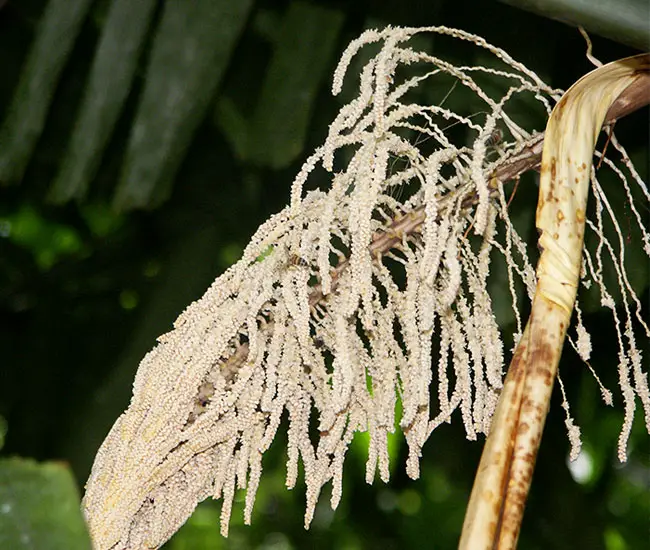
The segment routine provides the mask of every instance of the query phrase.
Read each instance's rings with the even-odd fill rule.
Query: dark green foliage
[[[343,16],[341,12],[302,2],[292,2],[283,19],[272,59],[264,81],[255,113],[250,136],[250,156],[252,160],[276,169],[285,167],[297,158],[304,149],[306,134],[316,96],[321,86],[327,88],[328,71],[335,60],[334,50],[338,43],[337,39],[343,22]]]
[[[327,77],[327,72],[333,64],[335,51],[344,16],[342,12],[309,3],[297,1],[290,4],[280,23],[264,11],[257,19],[257,27],[262,32],[268,32],[274,44],[273,55],[268,67],[254,112],[250,118],[245,115],[237,101],[227,93],[218,98],[215,113],[215,121],[240,160],[277,169],[285,167],[295,160],[304,149],[307,130],[317,95]]]
[[[154,38],[146,75],[146,81],[127,147],[124,164],[114,203],[118,209],[151,207],[168,197],[171,184],[193,134],[204,115],[221,77],[227,67],[238,36],[246,20],[252,0],[233,2],[229,0],[197,0],[193,2],[167,2],[163,10],[162,18]]]
[[[40,464],[28,459],[0,459],[0,548],[15,550],[57,550],[61,549],[74,550],[91,550],[91,545],[78,504],[79,500],[78,490],[72,472],[65,464],[52,462]]]
[[[57,203],[73,198],[83,198],[101,160],[102,154],[120,114],[132,85],[147,32],[156,4],[156,0],[143,0],[136,2],[129,0],[119,0],[112,3],[102,29],[93,64],[67,152],[52,188],[51,196]]]
[[[39,24],[34,42],[24,66],[4,123],[0,131],[0,183],[13,183],[21,180],[43,128],[60,75],[68,59],[87,12],[91,4],[91,0],[54,0],[49,2]]]
[[[590,32],[599,34],[640,49],[646,49],[650,48],[649,24],[650,20],[650,4],[644,0],[590,0],[501,0],[522,9],[526,9],[532,12],[567,23],[583,26]]]

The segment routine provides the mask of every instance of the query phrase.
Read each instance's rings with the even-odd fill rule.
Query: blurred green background
[[[174,320],[239,254],[258,225],[288,202],[290,184],[303,159],[324,140],[329,122],[353,92],[353,78],[338,99],[329,94],[331,73],[345,45],[365,28],[388,25],[448,25],[474,32],[508,51],[555,87],[565,88],[590,69],[578,30],[545,17],[577,21],[609,39],[594,34],[594,54],[604,62],[635,53],[649,43],[638,18],[647,19],[647,1],[590,2],[604,9],[587,12],[579,2],[564,2],[563,12],[550,1],[542,17],[493,1],[458,0],[424,1],[120,0],[0,0],[0,314],[1,318],[0,443],[0,549],[89,548],[76,506],[98,445],[129,400],[132,380],[140,359]],[[455,548],[482,443],[466,441],[458,423],[439,427],[425,446],[420,480],[409,480],[403,471],[405,448],[400,434],[391,439],[392,477],[389,485],[364,483],[365,437],[357,436],[347,462],[342,503],[333,513],[324,494],[309,532],[303,529],[304,485],[290,492],[284,488],[284,442],[280,436],[266,458],[251,527],[242,525],[242,494],[238,497],[228,540],[218,534],[219,503],[203,503],[166,549],[340,549]],[[594,369],[614,394],[616,408],[603,406],[596,383],[573,352],[567,352],[561,371],[573,412],[583,432],[584,450],[576,468],[567,468],[568,444],[558,394],[554,396],[520,539],[520,549],[640,550],[650,541],[650,444],[639,412],[625,466],[616,461],[616,443],[623,416],[616,382],[617,348],[610,340],[612,319],[591,302],[584,319],[595,338]],[[624,221],[630,214],[620,190],[612,189],[612,200],[622,220],[635,284],[648,314],[648,258],[637,253],[642,243]],[[646,182],[648,173],[648,109],[618,123],[616,128]],[[518,218],[532,228],[536,192],[530,181],[517,196]],[[481,62],[469,48],[441,53],[468,64]],[[436,48],[436,39],[425,38],[419,46]],[[447,90],[425,91],[432,100]]]

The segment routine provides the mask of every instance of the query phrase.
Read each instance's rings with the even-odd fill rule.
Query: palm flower
[[[369,30],[348,46],[334,74],[333,93],[339,93],[351,60],[363,46],[377,49],[360,71],[358,95],[343,108],[330,126],[326,142],[308,158],[292,185],[290,204],[259,227],[240,260],[215,281],[202,298],[189,306],[138,367],[131,404],[115,424],[97,454],[84,499],[84,508],[97,549],[157,548],[181,526],[199,502],[208,497],[222,499],[221,530],[227,535],[233,497],[238,489],[246,489],[245,521],[249,523],[264,459],[285,414],[288,418],[287,487],[295,486],[301,461],[307,486],[305,524],[309,527],[322,487],[332,481],[332,508],[340,502],[345,454],[357,431],[369,433],[366,481],[389,478],[388,434],[401,430],[408,444],[407,474],[417,479],[423,446],[437,425],[460,417],[469,440],[489,432],[502,388],[506,353],[489,290],[491,265],[502,262],[516,322],[514,342],[526,341],[516,289],[521,284],[531,302],[539,281],[524,239],[511,220],[505,183],[539,163],[544,128],[525,127],[515,105],[520,98],[534,99],[545,120],[561,95],[526,67],[476,35],[444,27]],[[576,253],[583,258],[580,284],[599,286],[604,307],[611,309],[620,347],[619,377],[626,408],[619,453],[623,457],[636,402],[640,399],[650,426],[650,395],[634,331],[650,336],[638,299],[625,274],[622,236],[617,243],[605,240],[605,223],[618,224],[594,172],[590,174],[596,200],[595,216],[586,225],[597,237],[597,249]],[[408,46],[408,39],[427,32],[474,46],[490,56],[483,66],[466,66]],[[612,137],[622,165],[603,160],[621,179],[650,256],[650,236],[633,201],[640,188],[646,202],[650,196],[623,147]],[[481,107],[468,114],[420,101],[418,90],[452,85]],[[569,338],[583,360],[589,359],[590,343],[578,309],[575,331]],[[602,273],[605,260],[615,264],[623,317]],[[565,405],[570,438],[576,454],[580,437]],[[604,401],[612,402],[611,392],[603,388]]]

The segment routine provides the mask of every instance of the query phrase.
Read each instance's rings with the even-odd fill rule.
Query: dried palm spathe
[[[488,431],[502,385],[504,350],[487,287],[491,263],[499,256],[505,259],[511,292],[516,304],[514,281],[519,277],[532,298],[537,280],[523,240],[509,219],[501,175],[516,176],[519,164],[541,143],[535,128],[524,128],[510,110],[515,97],[525,96],[536,101],[545,116],[560,95],[505,52],[466,32],[442,27],[419,29],[392,28],[366,32],[347,48],[335,73],[333,92],[338,93],[352,57],[366,44],[377,44],[379,50],[360,71],[358,96],[340,110],[323,145],[307,160],[293,184],[290,205],[258,228],[240,261],[219,277],[202,298],[189,306],[138,367],[131,404],[112,429],[97,454],[84,499],[84,508],[97,549],[153,548],[161,545],[186,520],[198,502],[209,497],[222,499],[222,532],[226,535],[234,492],[246,488],[245,520],[250,521],[264,456],[286,412],[288,416],[287,487],[295,486],[301,460],[307,486],[306,527],[310,523],[322,486],[332,481],[332,507],[340,501],[345,454],[356,432],[365,431],[370,435],[366,479],[389,479],[387,436],[399,427],[408,442],[407,473],[417,478],[422,447],[433,430],[459,409],[468,439]],[[473,44],[491,58],[489,67],[464,67],[405,44],[415,34],[435,33]],[[446,91],[454,80],[477,104],[476,112],[466,115],[418,100],[417,89],[434,87],[441,78]],[[329,184],[326,190],[306,191],[320,165]],[[503,83],[489,94],[478,83],[487,77]],[[495,148],[493,135],[498,127],[505,135]],[[317,444],[309,436],[315,427],[319,433]],[[598,270],[586,273],[597,279]]]
[[[513,358],[479,468],[467,513],[460,545],[462,549],[515,549],[527,495],[566,333],[570,324],[580,277],[588,193],[595,143],[608,110],[622,92],[650,71],[650,55],[641,55],[612,63],[595,70],[581,79],[569,89],[554,109],[546,128],[541,170],[539,199],[537,209],[537,227],[540,232],[539,246],[542,251],[537,268],[537,286],[529,321]],[[637,389],[647,414],[650,395],[646,377],[642,374],[637,379]],[[638,352],[628,359],[633,363],[640,360]],[[643,319],[638,317],[647,332],[648,328]]]

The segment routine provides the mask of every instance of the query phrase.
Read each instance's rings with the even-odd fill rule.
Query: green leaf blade
[[[647,50],[650,46],[650,39],[648,31],[648,24],[650,20],[650,4],[645,0],[618,0],[614,2],[607,0],[500,0],[503,2],[519,8],[563,22],[583,27],[589,31],[642,50]]]
[[[73,198],[84,198],[90,181],[94,177],[103,153],[131,89],[143,46],[157,0],[142,0],[135,2],[128,0],[115,0],[111,5],[101,36],[80,110],[67,152],[51,191],[51,199],[55,202],[65,202]]]
[[[229,0],[199,0],[192,2],[166,2],[160,25],[157,29],[147,73],[147,80],[136,116],[127,148],[125,161],[113,205],[119,209],[144,208],[160,203],[169,193],[170,185],[196,129],[203,117],[230,59],[232,52],[252,6],[252,0],[233,2]]]
[[[314,103],[320,86],[327,73],[344,19],[343,12],[303,2],[292,2],[285,17],[275,52],[265,79],[256,111],[250,153],[253,161],[276,169],[285,167],[298,157],[302,151]]]
[[[91,550],[91,544],[80,509],[79,496],[73,476],[67,465],[53,462],[39,464],[32,460],[13,458],[0,460],[0,548],[16,550]]]
[[[91,4],[93,0],[50,0],[39,23],[36,37],[27,59],[0,133],[0,183],[18,182],[22,179],[35,147],[44,127],[47,115],[63,69],[68,59]]]

